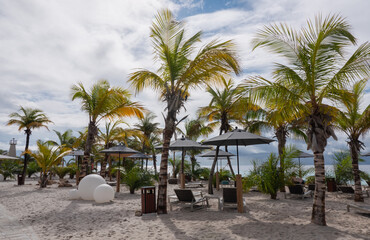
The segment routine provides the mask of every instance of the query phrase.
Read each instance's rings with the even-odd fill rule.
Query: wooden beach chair
[[[347,212],[350,212],[350,208],[353,208],[359,210],[363,212],[370,213],[370,205],[362,205],[348,204],[347,207]]]
[[[302,198],[303,200],[306,197],[310,196],[311,197],[313,196],[313,192],[310,190],[306,191],[304,190],[304,186],[300,184],[296,184],[294,185],[288,186],[289,193],[285,192],[284,195],[285,199],[287,196],[287,194],[298,196]]]
[[[199,196],[198,194],[193,194],[193,191],[189,189],[176,189],[174,190],[177,197],[177,200],[173,201],[171,201],[171,199],[175,199],[171,196],[168,197],[168,201],[170,206],[170,210],[172,211],[172,205],[176,204],[189,205],[190,205],[191,211],[193,211],[195,206],[200,206],[197,204],[201,204],[201,207],[204,207],[204,203],[207,203],[207,207],[209,205],[208,203],[208,199],[204,198],[201,192],[200,192]]]
[[[237,193],[236,188],[232,187],[232,188],[227,187],[229,188],[223,188],[223,198],[221,198],[220,202],[221,208],[223,211],[224,207],[237,207]],[[243,199],[243,203],[244,213],[246,210],[246,202],[244,198]]]
[[[355,192],[354,188],[351,186],[338,186],[338,192],[339,194],[343,194],[349,196],[353,196]],[[367,191],[366,189],[362,191],[362,193],[364,196],[365,197],[370,197],[368,190]]]

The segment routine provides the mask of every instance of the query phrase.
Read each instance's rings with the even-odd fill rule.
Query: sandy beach
[[[183,239],[370,239],[370,214],[364,214],[352,210],[348,213],[345,205],[354,201],[343,196],[338,197],[335,193],[327,193],[326,209],[327,217],[327,227],[316,226],[310,223],[310,218],[312,206],[312,198],[300,199],[295,197],[284,199],[283,194],[279,193],[279,200],[270,200],[269,196],[256,192],[251,192],[244,195],[247,202],[247,213],[239,214],[235,209],[227,209],[221,212],[217,210],[217,200],[210,199],[210,209],[202,209],[191,212],[189,208],[174,207],[173,211],[166,215],[147,214],[140,217],[135,216],[135,210],[141,210],[140,191],[136,191],[132,196],[124,186],[111,204],[96,204],[92,201],[72,200],[68,198],[69,190],[74,188],[58,188],[56,184],[49,186],[45,189],[39,189],[35,181],[27,181],[25,186],[16,186],[16,181],[0,182],[0,203],[22,224],[33,229],[40,239]],[[173,194],[174,185],[169,185],[169,194]],[[365,203],[370,204],[369,198],[365,198]],[[206,192],[206,188],[196,189]],[[215,191],[217,196],[223,193]]]

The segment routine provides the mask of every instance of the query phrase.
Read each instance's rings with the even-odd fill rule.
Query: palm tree
[[[53,167],[57,165],[62,161],[63,157],[67,155],[71,150],[62,146],[55,147],[52,144],[44,143],[41,141],[37,141],[38,151],[39,152],[29,154],[34,158],[41,169],[40,176],[40,186],[41,188],[45,188],[47,184],[48,175],[50,174]]]
[[[345,98],[342,102],[345,111],[340,111],[336,120],[338,128],[346,134],[348,138],[348,143],[350,150],[352,161],[353,172],[355,185],[355,202],[364,202],[361,185],[361,181],[358,163],[359,161],[359,153],[361,149],[363,149],[364,144],[359,140],[360,136],[364,136],[368,132],[370,128],[370,103],[366,108],[361,115],[360,110],[360,106],[363,95],[364,88],[366,87],[367,79],[356,82],[353,86],[352,91],[347,94],[353,96],[353,100],[349,101]]]
[[[23,128],[26,135],[25,153],[22,174],[22,180],[17,183],[24,186],[27,167],[27,164],[29,159],[28,148],[29,148],[30,136],[33,129],[44,127],[48,130],[47,123],[53,123],[49,119],[43,112],[42,110],[30,108],[25,108],[21,106],[19,110],[21,114],[17,112],[12,113],[8,116],[11,118],[7,123],[7,125],[17,125],[20,132]]]
[[[198,110],[198,115],[203,118],[207,119],[210,123],[209,125],[213,127],[216,125],[220,125],[219,129],[220,129],[219,135],[228,132],[231,128],[230,121],[235,121],[241,119],[244,112],[248,110],[252,107],[247,98],[242,98],[240,94],[239,88],[235,87],[231,79],[227,80],[224,78],[222,78],[223,90],[214,89],[208,85],[207,92],[213,96],[208,106],[202,107]],[[211,174],[209,180],[209,192],[212,193],[212,183],[214,171],[214,167],[216,163],[217,159],[214,159],[211,170]],[[232,175],[235,176],[231,163],[230,159],[231,158],[227,157],[228,164],[229,164]],[[227,146],[225,146],[225,151],[227,151]]]
[[[157,173],[156,164],[155,149],[154,151],[155,144],[159,142],[159,140],[158,135],[162,132],[159,128],[159,123],[153,122],[153,120],[157,117],[151,112],[147,113],[143,118],[139,119],[139,123],[135,124],[134,126],[136,131],[140,131],[142,134],[140,138],[141,145],[142,145],[141,149],[143,153],[150,154],[152,154],[153,158],[153,164],[155,172],[155,174]]]
[[[73,136],[72,131],[70,128],[63,133],[59,132],[60,131],[53,130],[56,134],[58,138],[59,142],[59,143],[55,141],[51,140],[47,141],[47,143],[56,146],[63,146],[67,148],[72,149],[76,141],[76,137]],[[62,159],[61,164],[64,165],[64,159]]]
[[[125,117],[136,116],[141,117],[143,109],[141,105],[136,102],[132,102],[130,99],[131,95],[128,90],[117,87],[111,87],[107,80],[100,80],[96,83],[95,83],[89,91],[86,90],[82,83],[72,86],[72,100],[80,99],[82,103],[82,107],[81,109],[89,114],[89,120],[86,143],[85,145],[84,156],[81,168],[81,176],[84,176],[88,174],[88,164],[93,145],[98,134],[98,124],[103,119],[109,119],[111,120],[117,117]]]
[[[175,130],[175,123],[177,119],[177,115],[189,96],[189,90],[203,86],[207,83],[217,81],[220,75],[232,72],[239,73],[239,67],[234,49],[234,45],[232,41],[221,42],[214,40],[200,49],[199,53],[195,53],[195,45],[199,43],[201,39],[202,32],[198,32],[187,39],[183,23],[176,20],[173,15],[169,10],[163,10],[157,14],[151,28],[151,36],[154,49],[155,59],[161,64],[157,72],[152,72],[148,70],[140,70],[131,74],[129,80],[136,91],[140,91],[146,87],[150,87],[159,92],[161,98],[167,105],[167,115],[165,118],[165,126],[163,134],[163,142],[162,155],[159,179],[158,204],[158,214],[163,214],[167,213],[167,187],[168,153],[170,140]],[[195,56],[192,60],[189,58]]]
[[[98,136],[99,141],[103,142],[104,148],[105,149],[109,149],[107,148],[113,147],[114,141],[116,141],[119,139],[120,135],[123,130],[119,125],[119,124],[123,123],[122,121],[118,120],[114,122],[106,122],[105,125],[105,130],[104,132],[99,129],[100,134]],[[103,161],[101,163],[101,169],[100,174],[104,179],[106,176],[106,166],[108,161],[109,155],[105,154]],[[110,164],[108,165],[111,165],[111,161]]]
[[[349,25],[344,18],[338,15],[330,15],[324,19],[319,15],[312,21],[308,21],[308,27],[297,31],[285,24],[274,24],[267,26],[257,34],[253,41],[254,48],[261,47],[267,48],[272,52],[285,58],[287,64],[276,64],[273,74],[274,82],[269,81],[261,77],[253,77],[246,81],[245,85],[252,89],[252,98],[256,97],[272,106],[284,106],[295,111],[297,117],[303,116],[307,129],[307,147],[314,152],[315,178],[316,184],[311,222],[320,225],[326,225],[325,214],[325,182],[324,153],[328,138],[332,136],[336,139],[332,126],[336,111],[334,107],[324,104],[325,101],[335,101],[341,97],[344,88],[352,81],[359,78],[365,78],[369,77],[370,67],[369,60],[370,44],[366,42],[360,46],[347,60],[343,53],[345,47],[356,44],[356,38],[351,34]]]
[[[194,140],[192,141],[197,141],[199,137],[204,136],[208,136],[211,132],[212,134],[213,130],[210,126],[206,125],[204,121],[203,120],[198,118],[199,119],[195,119],[188,121],[185,122],[185,136],[189,139]],[[197,161],[196,160],[195,155],[199,154],[202,151],[196,150],[191,150],[189,151],[191,163],[191,171],[193,179],[195,180],[195,166],[197,165]]]

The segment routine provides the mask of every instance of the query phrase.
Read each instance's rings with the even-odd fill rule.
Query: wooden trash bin
[[[143,214],[148,213],[152,213],[156,212],[156,199],[155,190],[155,186],[147,186],[141,188],[141,194],[142,212]]]
[[[327,191],[330,192],[336,192],[337,190],[336,181],[335,183],[335,178],[328,178],[326,179],[327,185]]]

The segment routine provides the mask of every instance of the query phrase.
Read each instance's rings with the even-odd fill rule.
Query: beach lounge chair
[[[302,197],[302,199],[309,196],[311,197],[313,196],[313,192],[310,190],[306,191],[304,190],[304,186],[300,184],[296,184],[294,185],[288,186],[289,194],[297,196]],[[284,196],[286,199],[287,193],[285,191]]]
[[[185,187],[188,188],[202,188],[203,186],[202,182],[187,182],[189,183],[185,184]]]
[[[350,208],[353,208],[359,210],[363,212],[370,213],[370,205],[360,205],[348,204],[347,207],[347,212],[350,212]]]
[[[203,196],[201,192],[200,192],[199,196],[198,194],[193,194],[193,191],[189,189],[176,189],[174,190],[177,197],[177,200],[173,201],[171,201],[171,199],[175,199],[171,196],[168,197],[168,201],[170,206],[170,210],[172,211],[172,205],[175,204],[181,204],[190,205],[191,211],[195,210],[194,209],[194,206],[198,206],[198,204],[201,204],[201,207],[204,207],[204,203],[206,202],[208,207],[208,200],[205,198]]]
[[[234,188],[223,188],[223,198],[221,198],[220,202],[221,208],[223,211],[224,207],[237,207],[237,193],[236,188],[232,187]],[[243,203],[244,213],[246,210],[246,202],[244,198],[243,199]]]
[[[350,195],[352,196],[355,192],[355,191],[352,186],[338,186],[338,193]],[[368,190],[365,189],[362,194],[366,196],[369,197],[369,193]]]

